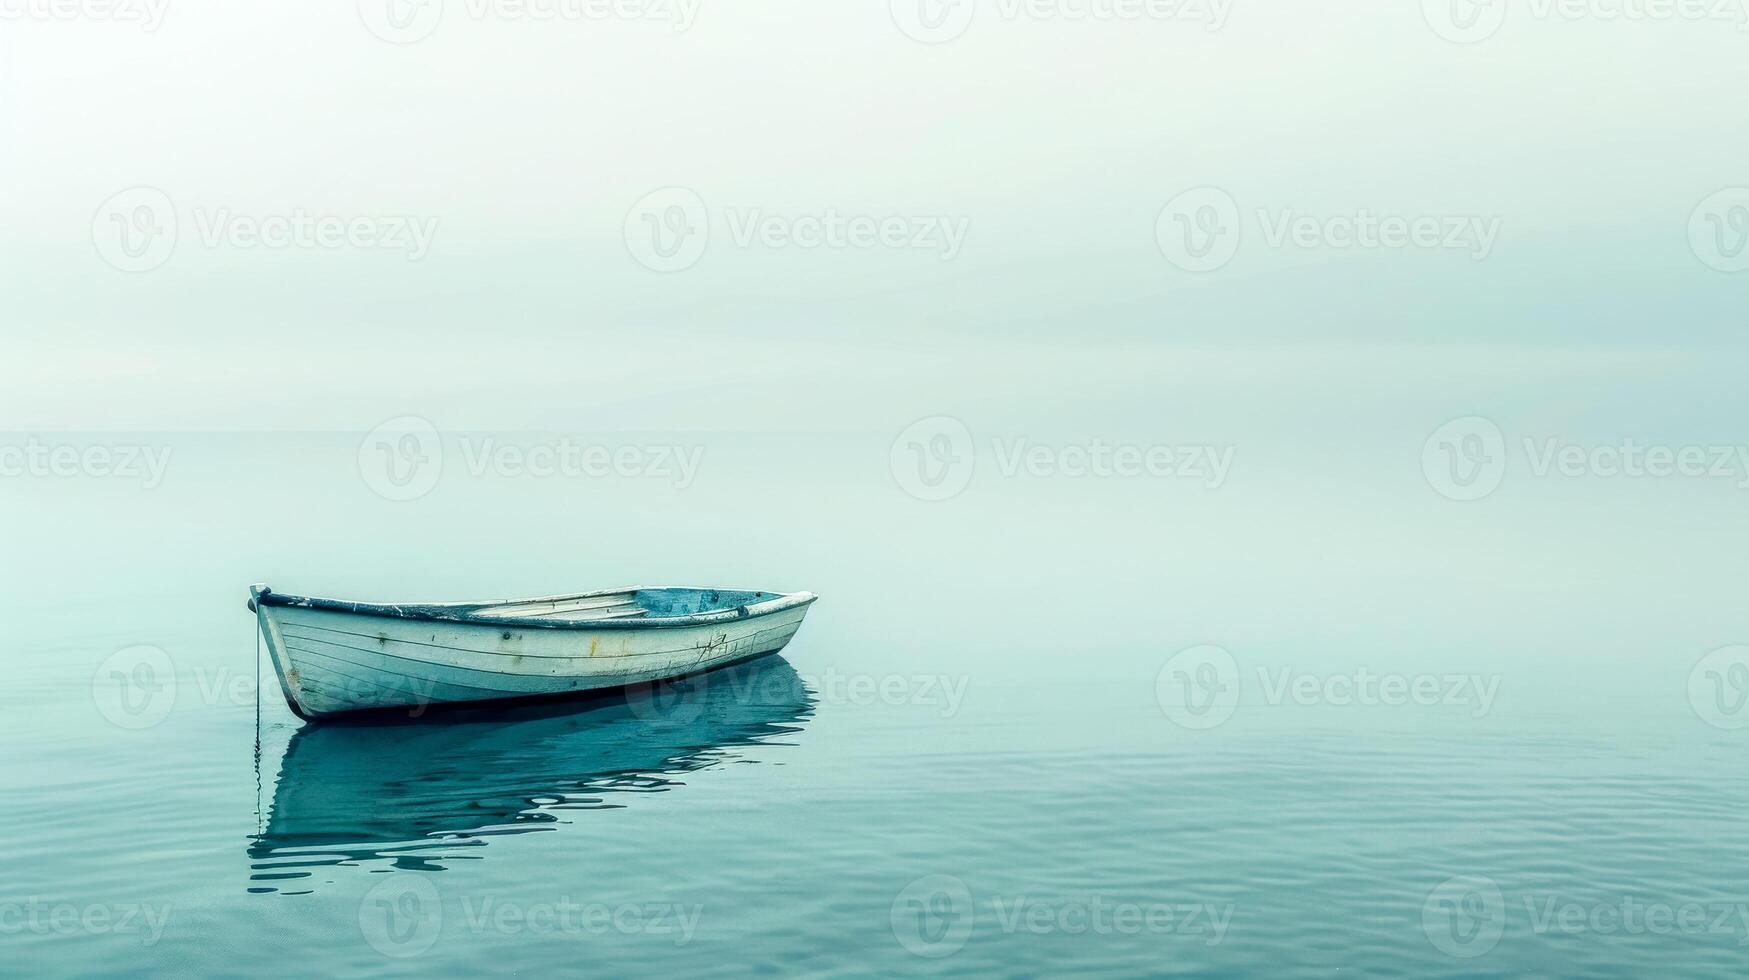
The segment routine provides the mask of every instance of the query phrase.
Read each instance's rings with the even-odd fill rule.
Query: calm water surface
[[[1608,582],[1583,571],[1593,553],[1564,558],[1501,536],[1512,557],[1435,559],[1423,548],[1356,537],[1330,563],[1341,575],[1308,575],[1332,527],[1399,520],[1457,540],[1476,531],[1462,514],[1422,525],[1415,507],[1233,488],[1214,502],[1182,487],[1163,516],[1152,493],[1104,487],[1092,512],[1047,486],[993,487],[977,512],[933,510],[858,483],[863,448],[804,452],[813,491],[794,498],[803,532],[773,539],[749,525],[696,552],[692,510],[642,488],[606,488],[623,521],[589,535],[560,532],[578,556],[528,558],[501,549],[568,506],[567,489],[540,490],[494,529],[453,522],[505,488],[461,486],[413,508],[370,500],[357,486],[348,441],[324,437],[268,450],[328,519],[293,527],[260,522],[261,503],[222,493],[249,445],[201,437],[181,446],[184,483],[142,503],[110,487],[13,496],[42,517],[15,527],[20,553],[89,578],[85,601],[54,598],[65,573],[11,574],[0,876],[9,969],[98,975],[139,968],[217,974],[283,970],[372,975],[583,969],[613,975],[883,974],[1496,975],[1523,973],[1740,975],[1749,949],[1749,784],[1740,732],[1706,723],[1688,688],[1693,667],[1738,622],[1696,574],[1691,606],[1643,586],[1631,541]],[[253,621],[243,607],[247,581],[272,576],[274,586],[395,598],[450,598],[672,579],[819,592],[823,597],[787,653],[682,685],[561,705],[468,711],[407,723],[303,725],[267,690],[257,751]],[[113,653],[143,644],[166,652],[174,679],[113,676]],[[763,489],[736,474],[694,491],[712,510],[757,508]],[[1503,519],[1583,540],[1533,498]],[[1385,677],[1432,698],[1369,703]],[[1291,535],[1292,511],[1313,505],[1326,519]],[[1217,642],[1234,672],[1219,662],[1177,653]],[[1192,704],[1172,701],[1180,675],[1201,683]]]

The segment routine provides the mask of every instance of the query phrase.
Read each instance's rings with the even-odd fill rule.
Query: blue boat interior
[[[495,619],[541,620],[551,622],[598,622],[615,620],[664,619],[731,610],[783,597],[781,593],[690,588],[647,588],[600,594],[485,605],[473,610],[473,616]]]
[[[651,616],[660,617],[682,616],[735,608],[780,598],[780,594],[771,592],[735,591],[682,588],[639,589],[632,594],[632,601],[648,611]]]

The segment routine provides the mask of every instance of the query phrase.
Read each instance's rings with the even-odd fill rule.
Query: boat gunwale
[[[499,628],[538,629],[575,631],[611,630],[670,629],[744,621],[810,605],[819,597],[810,592],[780,593],[774,599],[685,616],[592,620],[557,621],[535,617],[480,616],[484,610],[533,603],[567,601],[585,598],[668,589],[705,592],[744,591],[683,586],[640,586],[534,598],[468,602],[422,603],[375,603],[278,593],[263,585],[252,589],[251,610],[258,604],[269,607],[306,609],[381,618]]]

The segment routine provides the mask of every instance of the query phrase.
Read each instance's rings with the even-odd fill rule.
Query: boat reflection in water
[[[739,759],[734,747],[767,744],[772,738],[799,731],[813,711],[814,696],[787,660],[772,656],[673,682],[643,685],[578,701],[446,711],[420,720],[328,722],[298,730],[287,746],[263,831],[250,844],[252,892],[307,891],[323,868],[385,859],[401,869],[439,870],[457,851],[485,846],[489,837],[556,829],[569,812],[625,806],[628,793],[665,791],[683,785],[675,777]]]

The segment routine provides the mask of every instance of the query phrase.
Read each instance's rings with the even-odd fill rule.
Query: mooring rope
[[[261,636],[258,622],[254,630],[255,638],[255,728],[254,763],[257,798],[258,839],[264,832],[262,805],[262,781],[261,768],[262,746],[261,667]]]

